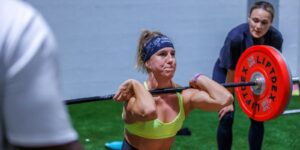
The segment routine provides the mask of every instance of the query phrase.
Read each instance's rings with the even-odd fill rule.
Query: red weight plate
[[[270,46],[258,45],[249,48],[242,54],[237,64],[235,72],[234,82],[246,82],[253,81],[253,76],[260,75],[264,80],[264,89],[257,93],[251,86],[245,87],[239,87],[235,88],[237,98],[240,105],[243,111],[251,118],[258,121],[266,121],[275,118],[281,114],[285,109],[287,105],[291,95],[292,89],[292,80],[290,72],[288,67],[284,58],[279,51]]]

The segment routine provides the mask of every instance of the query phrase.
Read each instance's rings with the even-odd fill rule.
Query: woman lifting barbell
[[[122,117],[125,123],[125,138],[123,144],[122,149],[170,149],[177,132],[181,127],[186,116],[194,109],[200,109],[210,111],[217,111],[226,106],[232,103],[233,99],[232,95],[222,86],[214,81],[203,75],[197,74],[189,83],[192,88],[186,89],[181,92],[165,94],[161,94],[152,96],[147,89],[168,88],[180,87],[172,80],[176,70],[175,48],[168,37],[159,32],[153,32],[146,30],[141,33],[137,53],[137,65],[138,69],[148,74],[148,78],[142,85],[139,81],[132,79],[127,80],[120,86],[113,99],[120,102],[125,102],[123,109]]]

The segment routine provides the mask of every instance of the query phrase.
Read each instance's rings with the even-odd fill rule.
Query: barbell
[[[282,114],[286,107],[291,96],[293,83],[299,83],[299,77],[292,77],[288,66],[284,58],[278,50],[270,46],[260,45],[249,47],[240,57],[235,70],[234,82],[230,83],[222,83],[220,84],[227,88],[235,87],[235,94],[242,109],[246,115],[255,120],[260,121],[266,121],[275,118],[281,114]],[[111,100],[115,94],[109,94],[109,95],[89,97],[65,100],[66,105],[74,104],[90,102]],[[153,95],[157,94],[180,92],[191,87],[187,86],[183,87],[148,90]]]

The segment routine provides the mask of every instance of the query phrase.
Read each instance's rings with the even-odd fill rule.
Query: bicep
[[[190,97],[190,105],[191,109],[199,109],[207,111],[214,111],[218,110],[223,107],[222,105],[209,96],[206,92],[197,90],[198,91],[193,91],[193,92]]]

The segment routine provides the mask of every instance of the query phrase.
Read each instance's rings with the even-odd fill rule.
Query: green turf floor
[[[95,102],[83,104],[77,104],[68,106],[73,123],[80,136],[80,141],[87,150],[100,150],[104,149],[104,142],[123,140],[123,124],[121,117],[122,104],[111,101],[104,101],[102,102]],[[192,136],[177,136],[176,140],[172,147],[172,150],[217,150],[216,141],[216,130],[218,122],[217,113],[213,112],[205,112],[198,110],[194,110],[188,117],[185,122],[184,126],[189,128],[192,132]],[[300,114],[293,114],[295,115],[281,116],[273,120],[267,121],[265,124],[265,134],[263,144],[263,150],[300,150]],[[235,114],[234,126],[233,131],[234,132],[233,139],[233,150],[247,150],[248,148],[247,135],[250,121],[240,108],[236,107],[237,111]],[[288,106],[288,109],[300,109],[300,96],[292,97]]]

